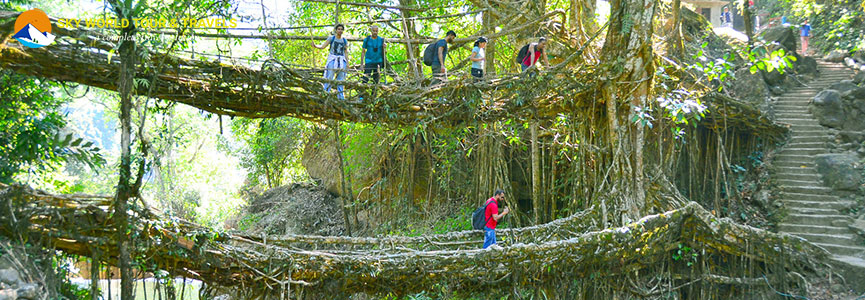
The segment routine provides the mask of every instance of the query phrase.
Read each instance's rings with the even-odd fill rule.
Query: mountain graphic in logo
[[[38,48],[49,45],[54,42],[55,36],[51,34],[52,26],[46,13],[39,9],[32,9],[21,13],[14,24],[15,35],[12,36],[25,46],[32,48]]]

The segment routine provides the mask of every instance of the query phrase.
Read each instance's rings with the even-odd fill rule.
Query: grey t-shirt
[[[327,38],[330,43],[330,54],[341,56],[345,56],[345,51],[347,44],[347,40],[344,38],[336,39],[335,36],[331,36]]]

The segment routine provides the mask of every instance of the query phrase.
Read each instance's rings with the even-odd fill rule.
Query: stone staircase
[[[833,83],[852,78],[853,72],[842,65],[818,61],[820,73],[816,80],[805,84],[805,86],[792,89],[780,97],[774,107],[778,122],[790,124],[792,138],[773,160],[773,177],[780,189],[780,198],[788,209],[788,215],[778,227],[779,231],[801,237],[828,250],[832,255],[833,264],[841,263],[844,268],[857,270],[853,273],[865,274],[865,246],[862,238],[848,227],[853,220],[841,211],[852,203],[842,201],[834,195],[831,188],[824,186],[815,166],[815,155],[828,152],[826,145],[830,137],[828,132],[818,122],[808,110],[808,105],[815,95]]]

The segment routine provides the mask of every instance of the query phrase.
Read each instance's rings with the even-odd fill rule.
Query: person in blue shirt
[[[729,7],[725,7],[722,16],[722,20],[724,23],[723,25],[726,27],[732,27],[732,15],[729,10]]]
[[[802,47],[802,55],[806,57],[807,53],[809,43],[811,27],[808,23],[808,19],[805,19],[801,27],[800,28],[800,35]]]
[[[471,54],[469,58],[472,62],[471,71],[472,76],[479,80],[484,77],[485,63],[485,48],[488,42],[485,37],[479,37],[474,44]]]
[[[362,45],[361,59],[364,63],[364,72],[363,83],[367,83],[371,75],[374,84],[378,84],[380,79],[380,73],[385,67],[384,63],[386,55],[386,46],[384,38],[378,36],[379,29],[377,25],[372,25],[370,28],[370,35],[365,38]]]
[[[444,62],[448,52],[448,43],[452,43],[456,37],[456,33],[451,30],[446,33],[446,37],[436,42],[435,47],[432,64],[431,66],[433,77],[433,84],[437,83],[447,76],[447,71],[444,66]]]
[[[329,45],[330,45],[329,52],[326,63],[324,78],[329,80],[333,80],[335,75],[337,81],[345,81],[348,58],[348,44],[346,39],[342,35],[344,31],[344,25],[338,23],[334,28],[334,35],[328,37],[322,45],[316,45],[314,41],[311,42],[314,48],[323,49]],[[337,85],[338,97],[339,100],[344,100],[343,85]],[[330,92],[331,82],[325,82],[323,85],[325,92]]]

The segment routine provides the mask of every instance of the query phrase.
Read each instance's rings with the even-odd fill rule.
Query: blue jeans
[[[483,249],[485,249],[494,244],[496,244],[496,237],[495,230],[489,228],[485,226],[484,229],[484,240]]]
[[[333,80],[335,75],[337,81],[344,81],[346,76],[345,65],[339,66],[337,61],[335,60],[327,64],[324,77],[329,80]],[[338,92],[338,100],[344,100],[344,85],[337,85],[336,88]],[[331,84],[327,82],[323,84],[325,92],[330,92]]]
[[[524,72],[529,68],[531,67],[523,64],[520,64],[521,68],[521,71]],[[533,71],[529,73],[529,77],[533,77],[535,76],[535,72]]]

